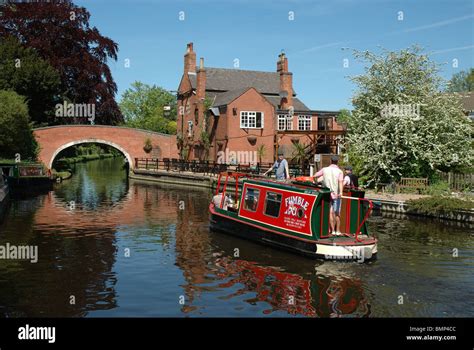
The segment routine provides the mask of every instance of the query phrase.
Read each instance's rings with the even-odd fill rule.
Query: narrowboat
[[[342,197],[340,221],[340,235],[331,235],[329,222],[330,212],[330,190],[322,185],[314,183],[311,177],[302,177],[284,182],[237,172],[223,172],[219,176],[215,195],[209,206],[210,216],[210,228],[215,231],[226,233],[295,252],[311,257],[335,260],[350,260],[367,261],[377,257],[377,239],[368,233],[367,220],[373,208],[372,202],[364,197],[364,191],[357,189],[345,189]]]
[[[0,165],[0,173],[7,177],[7,182],[11,190],[14,195],[30,194],[39,192],[52,190],[53,178],[50,171],[47,171],[43,165],[38,163],[26,163],[2,162]]]

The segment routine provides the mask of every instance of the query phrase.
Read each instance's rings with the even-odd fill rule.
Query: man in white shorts
[[[316,179],[322,176],[324,185],[331,190],[330,215],[330,230],[333,235],[341,235],[340,228],[340,221],[341,199],[342,194],[343,190],[343,181],[344,177],[343,172],[338,166],[338,156],[331,156],[331,165],[322,169],[315,174]]]

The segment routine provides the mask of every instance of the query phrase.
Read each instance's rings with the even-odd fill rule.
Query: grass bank
[[[413,211],[417,213],[425,213],[431,215],[454,214],[460,211],[469,211],[474,210],[474,200],[436,195],[429,197],[424,198],[409,200],[406,202],[409,207],[408,212]]]

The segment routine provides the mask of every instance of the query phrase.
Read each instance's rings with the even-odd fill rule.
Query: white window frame
[[[278,131],[293,130],[293,116],[291,116],[284,114],[279,114],[277,120],[277,129]],[[282,129],[280,123],[281,121],[283,125],[284,123],[284,127]]]
[[[259,111],[241,111],[240,114],[240,128],[245,129],[263,129],[264,127],[264,113]],[[261,127],[257,127],[257,113],[261,113]],[[245,116],[246,122],[243,121]]]
[[[308,131],[312,130],[312,116],[310,115],[299,115],[298,118],[298,130],[301,131]],[[309,120],[309,129],[307,123]]]

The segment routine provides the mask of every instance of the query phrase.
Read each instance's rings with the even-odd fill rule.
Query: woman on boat
[[[233,206],[234,203],[232,199],[226,195],[223,194],[222,190],[220,190],[218,194],[213,197],[213,202],[216,207],[221,208],[221,203],[222,205],[222,209],[227,210],[229,206]],[[223,200],[223,204],[222,202]]]
[[[264,177],[265,176],[274,169],[276,169],[276,179],[279,181],[283,181],[290,178],[289,174],[289,170],[288,163],[286,159],[284,159],[284,155],[281,149],[278,153],[278,158],[272,166],[268,171],[264,173]]]

